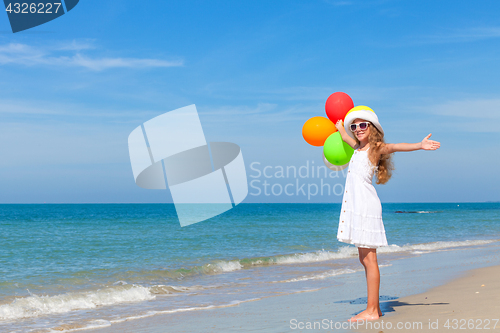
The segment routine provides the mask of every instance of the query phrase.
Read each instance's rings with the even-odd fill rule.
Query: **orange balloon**
[[[327,138],[333,133],[337,131],[334,123],[327,118],[319,116],[308,119],[303,126],[302,130],[302,134],[306,142],[314,146],[323,146]]]

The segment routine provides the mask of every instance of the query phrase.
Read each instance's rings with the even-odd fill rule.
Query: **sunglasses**
[[[369,122],[360,122],[362,123],[355,124],[351,124],[350,126],[350,130],[353,132],[357,131],[358,125],[360,130],[366,130],[368,128]]]

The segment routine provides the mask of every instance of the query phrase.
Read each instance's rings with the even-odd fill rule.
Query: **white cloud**
[[[35,100],[0,99],[0,114],[3,118],[3,123],[19,121],[24,124],[38,123],[48,120],[52,122],[69,123],[78,123],[82,121],[117,123],[123,124],[128,123],[134,124],[143,122],[165,111],[160,110],[140,109],[119,109],[101,108],[93,106],[88,106],[83,104],[53,101]]]
[[[446,125],[452,128],[467,132],[495,133],[500,132],[500,127],[496,126],[495,124],[500,121],[500,99],[472,99],[466,100],[451,101],[433,106],[427,108],[427,111],[436,115],[450,117]]]
[[[183,65],[182,61],[170,61],[155,59],[119,58],[107,58],[93,59],[79,54],[77,54],[69,59],[59,58],[58,60],[64,64],[66,60],[69,65],[79,66],[98,71],[110,68],[135,68],[158,67],[175,67]]]
[[[5,114],[28,115],[61,115],[65,113],[62,111],[52,107],[46,105],[42,105],[34,103],[30,103],[22,101],[0,100],[0,114]]]
[[[451,101],[433,106],[429,109],[433,113],[439,115],[457,117],[467,117],[475,119],[479,118],[483,120],[500,120],[500,99],[473,99],[467,100]]]
[[[223,106],[215,108],[206,108],[202,111],[204,115],[214,116],[215,117],[232,115],[245,116],[252,116],[265,114],[272,113],[276,110],[277,106],[276,104],[266,103],[258,103],[256,107],[244,106]]]
[[[470,42],[488,39],[496,38],[500,38],[500,27],[472,27],[474,28],[461,29],[457,29],[432,35],[418,37],[415,41],[420,44],[438,44],[447,43]]]
[[[256,107],[248,106],[221,106],[216,108],[212,107],[205,107],[201,106],[197,109],[204,121],[217,123],[226,122],[235,124],[248,123],[282,124],[286,122],[296,122],[299,124],[307,120],[308,115],[312,115],[308,118],[318,115],[325,116],[322,112],[316,112],[315,107],[310,105],[306,106],[302,105],[294,106],[278,106],[277,104],[263,103],[258,103]]]
[[[115,58],[105,57],[91,57],[83,54],[79,51],[95,48],[92,44],[88,43],[73,42],[56,48],[39,48],[30,46],[25,44],[13,43],[4,45],[0,45],[0,65],[14,64],[28,66],[35,66],[39,65],[50,66],[57,66],[80,67],[95,71],[100,71],[112,68],[141,68],[164,67],[172,67],[183,66],[183,61],[179,60],[170,60],[146,58],[125,58],[119,57]],[[68,52],[72,54],[67,55]]]
[[[96,48],[94,44],[91,40],[81,41],[74,40],[70,43],[65,43],[58,47],[58,50],[66,50],[79,51],[83,50],[94,49]]]

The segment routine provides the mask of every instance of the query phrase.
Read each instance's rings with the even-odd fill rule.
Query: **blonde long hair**
[[[375,182],[378,184],[384,184],[388,182],[392,175],[392,171],[394,170],[394,166],[392,160],[392,154],[380,154],[379,151],[385,144],[385,141],[382,135],[375,126],[371,126],[370,131],[369,139],[370,147],[373,147],[375,154],[380,155],[376,172],[377,181]]]
[[[376,184],[386,184],[391,177],[394,166],[392,160],[392,154],[380,154],[379,151],[386,143],[385,142],[383,136],[374,125],[370,122],[370,133],[368,139],[371,149],[369,153],[370,160],[374,165],[373,160],[376,161],[378,156],[378,162],[376,171],[376,175],[377,179]],[[355,138],[358,144],[359,144],[359,140]]]

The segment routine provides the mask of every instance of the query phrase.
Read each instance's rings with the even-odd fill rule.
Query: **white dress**
[[[343,197],[337,237],[338,241],[356,245],[354,246],[365,248],[375,248],[388,245],[382,218],[382,209],[380,200],[372,183],[372,179],[376,168],[370,161],[368,157],[368,149],[364,151],[355,150],[350,162]]]

